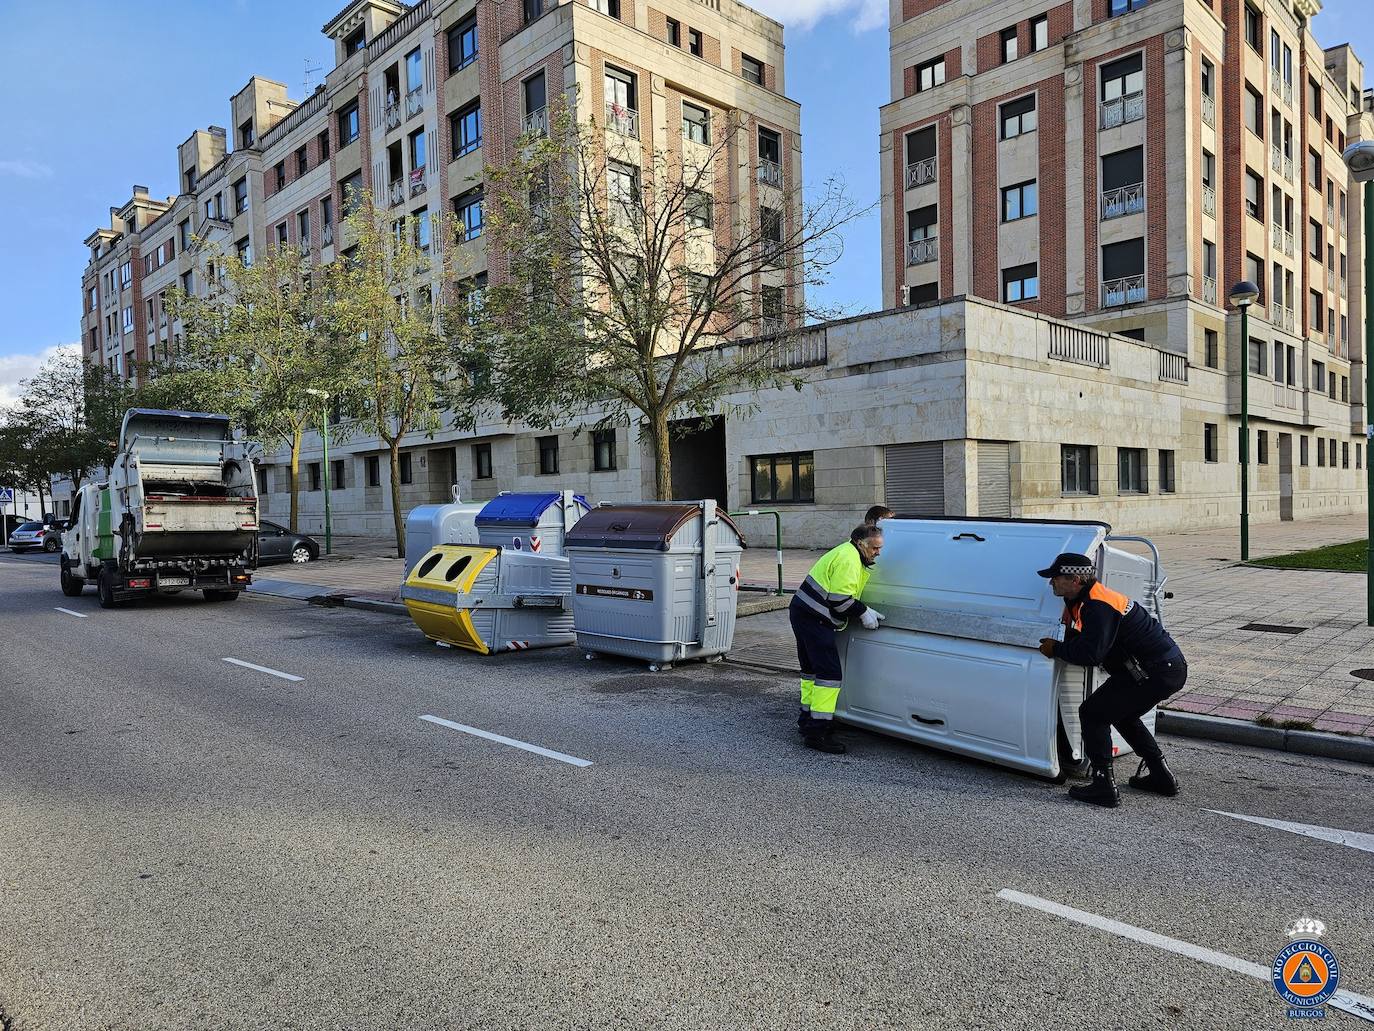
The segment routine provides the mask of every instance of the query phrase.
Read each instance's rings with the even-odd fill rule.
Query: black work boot
[[[1114,780],[1112,765],[1110,761],[1104,764],[1093,763],[1092,778],[1088,784],[1073,786],[1068,793],[1071,798],[1084,802],[1108,808],[1118,807],[1120,803],[1119,792]]]
[[[810,728],[815,722],[811,716],[809,710],[801,709],[798,714],[797,723],[798,733],[805,737],[808,733]]]
[[[1135,789],[1168,797],[1175,797],[1179,792],[1178,781],[1166,765],[1162,755],[1155,757],[1143,757],[1136,774],[1129,778],[1128,785]],[[1148,769],[1148,774],[1141,774]]]
[[[805,737],[805,745],[809,748],[829,754],[844,754],[847,750],[843,743],[835,739],[833,721],[813,720],[812,725]]]

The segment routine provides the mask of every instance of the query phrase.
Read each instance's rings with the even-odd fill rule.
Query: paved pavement
[[[1374,994],[1374,910],[1366,904],[1374,866],[1374,768],[1181,740],[1168,742],[1186,792],[1174,801],[1133,794],[1113,813],[1067,803],[1060,786],[847,728],[848,757],[818,757],[795,744],[792,679],[730,666],[687,665],[655,676],[632,664],[582,661],[572,649],[485,658],[433,648],[402,619],[251,595],[229,605],[181,597],[101,611],[92,595],[63,599],[51,564],[0,557],[0,631],[7,674],[0,681],[0,1023],[21,1031],[361,1028],[1153,1028],[1253,1029],[1291,1027],[1273,987],[1230,960],[1267,967],[1297,916],[1323,919],[1349,991]],[[1209,810],[1348,830],[1347,844],[1234,819]],[[425,715],[562,753],[553,758],[420,718]],[[1189,959],[1143,930],[1215,951]],[[1329,1009],[1333,1027],[1365,1026]]]

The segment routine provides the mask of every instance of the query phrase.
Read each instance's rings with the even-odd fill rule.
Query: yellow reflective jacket
[[[868,609],[859,598],[869,580],[871,574],[856,546],[851,542],[847,541],[828,552],[815,563],[795,596],[817,614],[826,619],[835,627],[843,629],[850,618],[858,618]]]

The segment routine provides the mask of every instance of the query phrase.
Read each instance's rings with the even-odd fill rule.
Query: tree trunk
[[[39,516],[40,522],[44,517],[48,511],[45,499],[45,493],[42,480],[38,481],[38,493],[40,504],[40,511]]]
[[[400,500],[399,449],[399,437],[389,442],[389,455],[392,510],[397,547],[398,557],[405,557],[405,525]]]
[[[299,533],[299,463],[303,434],[302,428],[293,429],[289,467],[289,483],[290,499],[289,528],[292,533]]]
[[[654,450],[656,499],[660,501],[673,500],[673,496],[669,422],[666,410],[659,410],[650,415],[650,435]]]

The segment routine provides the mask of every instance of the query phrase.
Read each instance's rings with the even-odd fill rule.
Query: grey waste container
[[[418,506],[407,515],[406,528],[405,575],[408,576],[421,559],[434,548],[441,545],[474,545],[480,542],[475,520],[487,503],[482,501],[465,503],[456,501],[448,504]]]
[[[502,493],[488,502],[475,519],[479,544],[517,551],[557,556],[562,555],[565,535],[589,509],[586,498],[572,491],[535,493]]]
[[[573,608],[577,645],[587,651],[640,659],[660,666],[691,658],[711,658],[724,655],[732,645],[737,607],[739,563],[745,541],[736,526],[711,500],[598,506],[581,519],[566,536],[565,547],[573,577]]]

